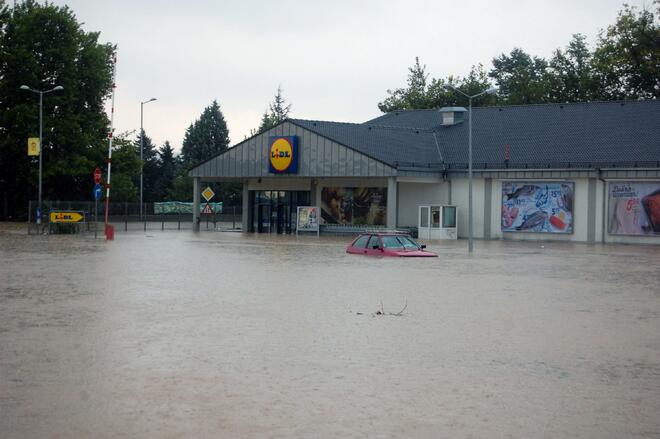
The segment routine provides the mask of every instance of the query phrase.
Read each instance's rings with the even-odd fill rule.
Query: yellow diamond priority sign
[[[206,187],[202,192],[201,194],[207,202],[211,200],[214,196],[215,194],[213,190],[209,187]]]

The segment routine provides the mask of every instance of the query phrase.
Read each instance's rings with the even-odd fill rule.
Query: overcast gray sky
[[[418,55],[432,77],[467,74],[471,65],[481,62],[489,69],[493,57],[518,46],[531,54],[548,57],[556,47],[564,47],[574,33],[584,33],[593,44],[599,30],[613,23],[623,4],[622,0],[565,0],[543,1],[503,0],[439,1],[410,0],[361,1],[357,0],[311,1],[280,0],[275,2],[251,0],[237,2],[202,0],[179,1],[99,0],[56,0],[54,4],[70,6],[87,31],[101,31],[100,41],[118,44],[118,67],[115,122],[116,133],[140,128],[140,102],[155,96],[159,100],[145,105],[144,131],[159,145],[168,139],[178,151],[186,128],[213,99],[217,99],[227,120],[233,145],[255,128],[280,83],[288,100],[292,105],[292,116],[296,118],[361,122],[380,114],[376,104],[386,96],[386,90],[404,85],[409,67]],[[636,6],[650,5],[650,1],[628,0],[629,4]]]

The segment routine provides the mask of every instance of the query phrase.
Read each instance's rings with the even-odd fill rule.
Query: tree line
[[[105,170],[109,121],[104,106],[112,91],[112,57],[116,47],[112,44],[99,42],[99,32],[85,32],[69,7],[27,0],[9,6],[6,0],[0,0],[0,219],[25,218],[28,200],[36,198],[38,158],[27,156],[27,138],[39,136],[39,95],[21,89],[22,84],[42,92],[62,85],[63,90],[43,95],[43,199],[48,200],[89,200],[92,195],[92,170],[97,166]],[[112,201],[139,202],[139,175],[143,172],[144,202],[176,200],[192,201],[192,181],[187,175],[188,168],[225,151],[229,146],[229,131],[219,104],[215,99],[185,131],[181,152],[177,155],[169,141],[158,147],[144,131],[133,137],[128,133],[114,133],[113,152]],[[275,101],[265,113],[257,132],[269,128],[284,118],[279,112],[288,108],[279,88]],[[218,200],[231,204],[239,203],[242,193],[239,184],[214,185]],[[143,143],[143,161],[140,160],[140,135],[144,136]]]
[[[652,10],[640,10],[624,4],[617,17],[616,22],[600,32],[594,48],[590,49],[585,35],[575,34],[565,48],[555,50],[549,59],[532,55],[519,48],[514,48],[510,53],[497,56],[492,59],[492,67],[489,71],[481,64],[474,65],[466,76],[450,76],[431,79],[417,57],[414,65],[410,67],[406,87],[386,91],[388,96],[377,105],[382,112],[406,109],[423,109],[466,104],[466,98],[444,86],[448,84],[471,96],[494,86],[498,88],[497,95],[484,96],[474,101],[472,105],[509,105],[618,100],[627,99],[657,99],[660,95],[660,27]],[[660,1],[655,0],[656,14],[660,17]]]
[[[6,0],[0,0],[0,219],[26,217],[27,200],[35,198],[37,179],[37,158],[27,156],[27,137],[38,137],[39,123],[38,95],[19,89],[24,84],[39,90],[48,90],[60,84],[64,89],[44,96],[43,180],[44,200],[90,200],[93,184],[91,173],[96,166],[104,167],[107,150],[108,118],[103,107],[112,90],[112,56],[117,47],[108,43],[99,43],[99,32],[85,32],[70,8],[26,0],[9,7]],[[490,70],[476,64],[465,77],[430,78],[418,57],[410,68],[406,86],[387,91],[387,96],[377,107],[382,111],[466,105],[463,98],[443,85],[450,84],[471,96],[495,85],[500,89],[497,95],[482,96],[474,105],[503,105],[624,99],[654,99],[660,97],[660,30],[654,13],[624,5],[614,24],[601,31],[594,48],[590,49],[583,35],[574,35],[565,48],[556,50],[549,59],[531,55],[519,48],[493,58]],[[176,153],[168,140],[158,147],[145,132],[132,137],[127,132],[114,135],[112,199],[118,201],[139,201],[139,172],[144,174],[144,201],[191,201],[193,180],[186,175],[191,167],[227,150],[229,146],[229,131],[219,104],[214,99],[186,129],[180,153]],[[278,124],[289,116],[291,108],[280,87],[263,113],[259,127],[249,133],[253,136]],[[228,204],[239,204],[242,195],[240,183],[213,185],[218,199]],[[144,136],[144,161],[139,160],[140,135]],[[654,0],[657,9],[660,0]]]

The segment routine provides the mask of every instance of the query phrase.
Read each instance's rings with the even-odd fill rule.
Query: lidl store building
[[[469,114],[461,107],[434,110],[395,111],[362,123],[347,123],[291,119],[233,146],[229,150],[189,170],[194,180],[195,206],[199,206],[200,192],[206,182],[243,182],[243,231],[250,233],[295,233],[298,206],[316,206],[320,215],[321,233],[382,227],[421,230],[445,229],[444,238],[468,237],[468,204],[469,194],[468,161]],[[660,101],[638,101],[577,103],[475,108],[472,113],[474,237],[479,239],[542,240],[594,242],[660,243]],[[194,213],[193,224],[199,224],[200,211]]]

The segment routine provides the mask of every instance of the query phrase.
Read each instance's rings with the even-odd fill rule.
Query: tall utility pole
[[[448,84],[444,84],[445,88],[451,89],[467,98],[469,102],[469,108],[468,115],[469,119],[468,124],[469,128],[468,141],[468,174],[469,184],[468,215],[469,253],[472,253],[474,249],[473,238],[473,177],[472,154],[472,100],[483,95],[493,94],[497,92],[497,88],[490,88],[472,96],[468,95],[452,85]]]
[[[143,109],[144,105],[148,103],[156,100],[156,98],[152,98],[146,101],[141,102],[141,108],[140,139],[140,158],[141,162],[140,185],[140,206],[139,210],[140,214],[140,220],[143,216],[143,171],[144,167],[143,154],[143,142],[144,138],[143,119]]]
[[[33,92],[39,94],[39,165],[38,188],[38,199],[36,220],[37,224],[41,224],[42,208],[42,174],[43,162],[42,158],[43,154],[43,95],[55,91],[59,91],[65,89],[61,86],[57,86],[49,90],[44,91],[33,89],[26,85],[22,85],[19,89]]]

